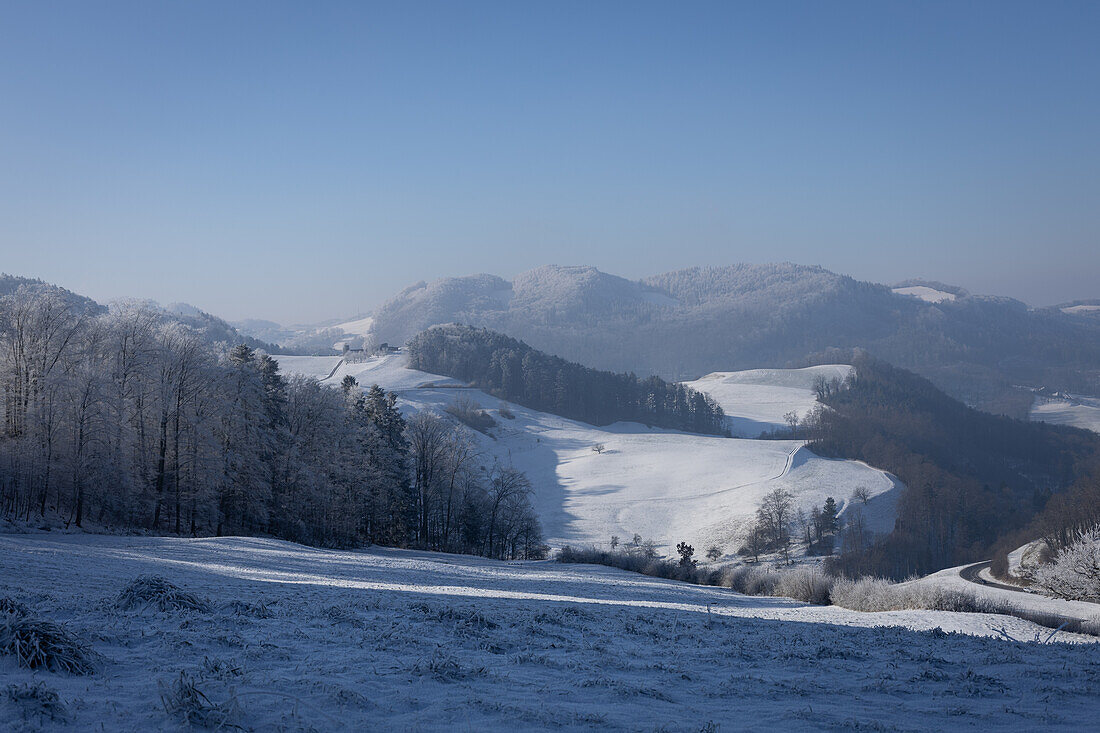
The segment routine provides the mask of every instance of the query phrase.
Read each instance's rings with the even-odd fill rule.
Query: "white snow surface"
[[[1007,555],[1008,563],[1008,573],[1017,579],[1028,579],[1039,568],[1041,552],[1047,544],[1042,540],[1036,540],[1021,546]]]
[[[372,330],[374,321],[373,317],[369,316],[337,324],[333,327],[340,329],[348,334],[363,336],[370,334]]]
[[[891,291],[897,294],[915,297],[930,303],[937,303],[956,300],[956,295],[948,292],[942,291],[926,286],[909,286],[907,287],[895,288]]]
[[[1100,305],[1089,305],[1078,305],[1065,307],[1061,309],[1063,313],[1071,314],[1086,313],[1100,311]]]
[[[32,617],[58,623],[90,643],[102,658],[95,673],[82,677],[20,668],[11,657],[0,656],[0,690],[37,682],[56,692],[67,709],[67,718],[52,721],[0,696],[0,730],[187,730],[160,700],[184,674],[212,704],[235,703],[228,724],[254,730],[641,730],[698,731],[711,723],[723,730],[1086,730],[1096,725],[1100,660],[1089,638],[1060,634],[1066,643],[1038,644],[1003,640],[996,628],[1024,640],[1044,632],[1028,622],[1004,616],[926,611],[862,613],[661,580],[601,567],[534,562],[508,564],[470,557],[381,549],[339,553],[254,537],[191,539],[42,534],[0,537],[0,593],[30,606]],[[119,610],[114,599],[131,579],[152,573],[211,601],[210,611]]]
[[[683,383],[688,387],[708,395],[722,407],[732,434],[739,437],[755,438],[762,433],[788,427],[783,416],[792,411],[802,419],[818,404],[813,389],[814,381],[820,377],[830,381],[834,379],[843,382],[854,371],[850,365],[823,365],[799,369],[761,369],[732,372],[714,372],[696,380]]]
[[[1018,591],[977,584],[964,579],[959,573],[969,565],[965,565],[939,571],[935,573],[909,582],[910,584],[927,585],[934,585],[941,588],[966,591],[992,600],[1009,602],[1021,609],[1041,613],[1051,614],[1084,621],[1100,622],[1100,604],[1054,598],[1024,589]],[[991,577],[986,569],[983,573],[983,578],[997,582],[1003,582]]]
[[[1031,420],[1071,426],[1091,430],[1100,434],[1100,398],[1073,395],[1067,398],[1059,397],[1047,397],[1037,396],[1033,402],[1029,416]]]
[[[599,427],[510,404],[446,377],[408,369],[402,353],[341,365],[326,383],[337,383],[350,373],[364,389],[375,383],[399,395],[399,406],[406,411],[429,409],[441,413],[461,393],[488,411],[498,423],[489,436],[471,431],[481,448],[487,466],[496,460],[525,471],[535,489],[534,503],[550,545],[606,545],[613,534],[628,540],[635,532],[655,541],[670,556],[680,540],[693,545],[701,555],[710,545],[719,545],[730,557],[740,546],[764,494],[779,486],[789,490],[806,513],[832,495],[843,514],[857,506],[850,499],[856,487],[866,487],[871,498],[867,505],[858,504],[871,532],[891,531],[900,485],[890,475],[859,462],[821,458],[803,447],[802,441],[743,440],[690,434],[625,423]],[[328,373],[329,361],[313,365],[303,357],[276,357],[284,372],[297,371],[314,376]],[[812,381],[811,375],[784,376],[790,384]],[[505,403],[515,419],[505,419],[497,410]],[[601,454],[592,450],[596,444],[605,446]],[[764,382],[760,390],[775,389]],[[834,367],[836,373],[851,367]]]

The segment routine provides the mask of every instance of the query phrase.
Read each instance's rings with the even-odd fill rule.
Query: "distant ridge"
[[[489,328],[522,340],[541,350],[602,369],[657,374],[666,379],[693,379],[710,372],[742,369],[796,367],[835,360],[836,354],[858,348],[925,376],[954,397],[987,411],[1025,418],[1032,402],[1031,387],[1100,395],[1100,319],[1054,308],[1033,309],[1013,298],[973,295],[961,287],[914,279],[891,286],[857,280],[819,267],[780,263],[687,268],[634,282],[587,266],[543,266],[507,280],[488,273],[419,283],[404,290],[374,312],[374,334],[380,342],[401,343],[434,324],[461,323]],[[927,298],[892,291],[911,286],[951,295]]]

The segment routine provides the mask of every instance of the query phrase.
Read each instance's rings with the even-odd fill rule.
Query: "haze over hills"
[[[795,367],[840,360],[855,347],[922,374],[953,396],[981,409],[1026,418],[1033,400],[1033,387],[1089,395],[1100,394],[1100,322],[1087,307],[1032,308],[1012,298],[972,295],[964,289],[938,283],[912,280],[893,286],[861,281],[817,267],[783,263],[685,269],[634,281],[586,267],[545,266],[517,275],[511,282],[488,273],[416,283],[400,292],[373,313],[372,334],[380,342],[401,343],[431,325],[456,322],[489,328],[523,340],[537,348],[599,369],[657,374],[669,380],[694,379],[713,371]]]

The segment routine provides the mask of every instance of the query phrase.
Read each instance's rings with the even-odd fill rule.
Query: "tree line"
[[[1100,438],[1086,431],[1040,423],[1030,423],[978,412],[947,396],[925,379],[864,354],[856,354],[854,378],[842,389],[830,389],[823,399],[828,408],[814,411],[798,429],[812,441],[809,446],[818,455],[862,460],[896,475],[904,483],[894,532],[868,547],[851,549],[836,560],[834,568],[848,574],[869,574],[901,578],[988,557],[991,548],[1001,537],[1025,526],[1048,505],[1058,506],[1062,492],[1081,481],[1100,450]]]
[[[351,379],[335,390],[307,377],[281,375],[276,360],[243,344],[231,348],[143,303],[121,302],[106,309],[58,288],[31,282],[0,298],[0,515],[25,522],[56,518],[69,525],[201,535],[264,534],[315,545],[348,547],[369,543],[477,553],[500,557],[527,557],[541,552],[542,538],[530,501],[531,486],[523,475],[508,467],[485,468],[455,422],[444,416],[418,412],[406,421],[396,404],[396,396],[376,386],[364,391]]]
[[[669,383],[655,376],[642,379],[631,373],[624,374],[595,370],[537,350],[523,342],[489,330],[465,326],[451,325],[430,328],[414,337],[408,344],[410,367],[463,380],[484,391],[530,408],[597,425],[605,425],[618,421],[632,421],[660,427],[706,434],[727,434],[722,408],[708,396],[677,383]]]

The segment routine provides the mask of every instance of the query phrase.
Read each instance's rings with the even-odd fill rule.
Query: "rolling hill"
[[[793,440],[741,440],[650,428],[636,423],[615,423],[602,428],[505,402],[451,378],[407,368],[405,354],[379,356],[362,363],[345,363],[338,357],[275,356],[283,372],[315,377],[333,386],[349,375],[364,387],[377,384],[398,394],[403,412],[426,409],[442,414],[460,394],[490,413],[498,424],[486,434],[470,432],[477,440],[486,464],[496,461],[513,465],[528,474],[535,488],[534,502],[550,544],[606,544],[612,535],[629,539],[635,532],[658,543],[665,554],[672,554],[675,543],[686,540],[699,549],[719,544],[730,555],[741,545],[763,495],[776,488],[788,489],[795,497],[795,505],[808,511],[833,495],[845,512],[852,508],[851,495],[858,486],[867,489],[871,500],[860,508],[872,532],[890,532],[900,485],[887,474],[859,462],[820,458]],[[805,375],[777,371],[745,376],[745,387],[728,414],[734,421],[781,409],[805,407],[804,390],[783,385],[805,384]],[[791,405],[778,404],[775,399],[787,389],[794,396]]]
[[[1033,402],[1030,387],[1100,396],[1100,320],[1057,308],[1034,309],[1010,298],[971,295],[963,289],[926,281],[908,281],[893,287],[860,281],[819,268],[786,263],[686,269],[633,282],[589,267],[544,266],[517,276],[511,281],[486,274],[416,283],[373,312],[372,330],[378,341],[401,343],[433,324],[460,323],[488,328],[521,339],[539,349],[601,369],[655,374],[673,380],[694,379],[714,371],[796,367],[837,360],[835,354],[860,347],[891,363],[916,371],[956,398],[987,411],[1026,418]]]

